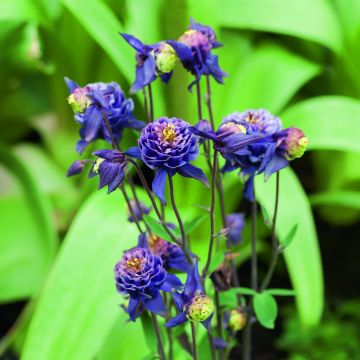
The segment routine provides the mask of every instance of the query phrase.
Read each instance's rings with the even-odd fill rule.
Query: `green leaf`
[[[191,234],[209,215],[207,214],[202,214],[204,215],[200,215],[191,220],[187,221],[184,222],[185,233],[187,234]]]
[[[339,191],[333,191],[321,193],[317,193],[310,196],[310,201],[313,206],[338,206],[355,209],[360,210],[360,192],[352,191],[341,190]]]
[[[263,292],[265,292],[272,295],[277,296],[295,296],[296,294],[294,290],[290,289],[279,289],[275,288],[273,289],[267,289],[267,290]]]
[[[0,3],[0,21],[8,20],[15,21],[24,21],[41,22],[45,20],[41,15],[38,7],[36,3],[30,0],[15,0],[17,1],[9,0],[2,0]]]
[[[246,108],[256,108],[263,107],[274,113],[278,112],[285,106],[301,87],[320,72],[320,67],[313,63],[279,46],[274,45],[264,44],[249,56],[247,61],[240,67],[235,68],[228,80],[226,97],[222,98],[221,105],[217,107],[221,112],[221,117],[231,112]],[[271,64],[271,71],[269,71],[269,64]]]
[[[7,148],[0,147],[0,164],[6,165],[6,168],[0,167],[0,177],[4,194],[0,194],[0,258],[0,302],[11,301],[22,299],[34,295],[39,289],[53,259],[57,246],[57,239],[54,226],[51,217],[51,207],[46,198],[41,193],[36,182],[23,164],[22,160]]]
[[[152,350],[152,353],[157,353],[157,338],[154,329],[153,323],[151,318],[148,312],[146,312],[142,314],[141,319],[141,323],[143,328],[144,334],[146,334],[145,338],[148,348]]]
[[[125,323],[126,316],[119,306],[124,299],[116,292],[113,275],[113,266],[121,257],[123,251],[136,245],[138,232],[135,226],[127,221],[125,213],[125,205],[119,191],[108,196],[104,191],[99,191],[88,198],[74,220],[67,235],[35,310],[26,339],[22,356],[23,360],[91,359],[95,358],[113,325],[117,321],[122,322],[124,335],[126,337],[127,329],[136,327],[141,331],[141,323]],[[136,346],[143,349],[146,345],[140,331],[137,336],[125,346]]]
[[[273,296],[271,296],[267,291],[262,293],[257,293],[254,297],[253,301],[254,309],[256,316],[262,326],[269,329],[273,329],[275,325],[275,321],[277,316],[277,305],[275,300]]]
[[[231,289],[234,293],[245,295],[256,295],[257,293],[256,291],[250,288],[243,287],[240,287]]]
[[[314,222],[309,201],[297,177],[289,167],[280,172],[280,188],[278,214],[276,232],[280,242],[281,243],[289,233],[293,224],[298,223],[298,230],[294,237],[292,244],[284,253],[285,259],[292,285],[296,293],[296,300],[300,318],[303,324],[309,326],[317,324],[320,320],[324,308],[323,277],[321,259]],[[258,176],[255,183],[256,187],[257,200],[266,208],[270,216],[272,217],[275,198],[275,176],[272,176],[266,184],[262,176]]]
[[[298,224],[295,224],[291,229],[288,234],[287,234],[283,240],[280,240],[281,247],[283,248],[287,248],[293,240],[297,232],[298,228]]]
[[[173,240],[169,234],[165,231],[163,227],[156,219],[149,215],[144,215],[143,218],[146,223],[149,227],[153,233],[161,238],[170,242],[173,242]]]
[[[211,274],[214,270],[215,272],[216,268],[220,266],[224,259],[224,253],[222,252],[218,252],[220,253],[213,254],[209,268],[208,273]]]
[[[307,100],[300,102],[286,110],[282,115],[285,126],[295,126],[301,128],[309,139],[309,150],[335,150],[360,152],[360,120],[359,116],[360,110],[360,101],[348,97],[334,96],[324,96]]]
[[[340,26],[334,10],[329,1],[323,0],[305,0],[301,1],[295,0],[286,0],[281,1],[277,0],[254,0],[250,1],[246,0],[223,0],[221,3],[221,11],[218,11],[217,15],[222,26],[253,30],[278,33],[297,37],[315,42],[339,52],[342,48],[342,36]],[[274,65],[274,62],[269,63]]]

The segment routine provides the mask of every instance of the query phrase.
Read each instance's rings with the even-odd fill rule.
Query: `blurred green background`
[[[78,129],[66,100],[68,93],[63,79],[66,75],[81,85],[98,81],[117,81],[127,94],[134,77],[135,63],[133,50],[119,37],[118,32],[130,33],[147,43],[178,37],[188,27],[190,17],[215,29],[224,47],[218,50],[221,67],[230,74],[223,85],[213,85],[213,104],[217,123],[229,112],[262,107],[281,117],[285,126],[301,127],[310,140],[309,150],[304,157],[282,173],[278,237],[282,240],[294,224],[300,225],[297,234],[279,266],[273,286],[294,287],[296,294],[296,307],[292,299],[280,299],[280,315],[276,331],[255,328],[255,359],[360,359],[360,272],[359,268],[360,202],[360,46],[360,2],[356,0],[80,0],[0,0],[0,305],[1,327],[0,358],[7,359],[126,359],[145,359],[151,349],[140,323],[124,325],[125,317],[118,308],[120,300],[113,287],[112,267],[123,251],[136,243],[136,228],[126,222],[125,206],[119,193],[107,197],[103,191],[96,193],[96,181],[88,181],[85,176],[75,179],[65,178],[66,169],[78,156],[75,151]],[[181,116],[192,124],[197,121],[196,98],[185,89],[191,78],[179,65],[169,85],[154,83],[155,115]],[[177,180],[177,191],[180,205],[189,216],[197,211],[191,204],[208,204],[206,190],[191,181]],[[228,210],[241,209],[241,188],[236,176],[225,177]],[[273,180],[265,184],[260,177],[256,185],[260,204],[271,215],[274,196]],[[270,253],[268,238],[269,231],[265,226],[260,232],[260,275],[265,272]],[[239,273],[244,286],[248,285],[249,273],[248,265],[249,245],[246,239],[240,248]],[[194,248],[201,256],[206,250],[204,223],[193,242]],[[140,120],[145,118],[142,99],[135,96],[135,114]],[[135,142],[135,135],[130,131],[124,135],[124,148]]]

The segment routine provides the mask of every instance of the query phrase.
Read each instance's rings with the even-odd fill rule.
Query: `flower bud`
[[[187,318],[191,321],[197,321],[201,322],[207,319],[211,316],[214,311],[214,307],[212,299],[206,295],[195,295],[187,309]]]
[[[199,48],[203,50],[204,51],[210,51],[212,47],[211,43],[207,37],[199,31],[192,29],[191,29],[187,31],[177,40],[182,43],[183,43],[189,47],[192,48]]]
[[[293,160],[297,158],[300,158],[304,153],[306,149],[308,144],[308,140],[301,129],[295,128],[289,128],[287,134],[287,136],[284,141],[285,155],[285,157],[289,160]]]
[[[92,102],[91,101],[88,97],[88,90],[85,88],[80,88],[80,87],[75,89],[73,93],[68,97],[68,102],[71,106],[74,112],[77,113],[84,113],[86,109],[90,106]]]
[[[235,332],[236,331],[243,329],[246,323],[246,317],[244,313],[243,313],[241,309],[234,309],[236,310],[231,310],[229,316],[228,325],[231,330]]]
[[[155,53],[156,69],[157,67],[158,72],[162,74],[165,73],[169,73],[174,70],[176,63],[177,57],[176,53],[172,47],[168,44],[166,43],[162,43],[160,48]]]

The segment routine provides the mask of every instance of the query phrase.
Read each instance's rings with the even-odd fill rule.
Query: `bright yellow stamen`
[[[145,260],[146,259],[140,259],[136,257],[134,257],[127,260],[126,265],[127,269],[132,272],[138,272],[142,267]]]
[[[162,136],[163,140],[169,143],[173,143],[176,139],[176,134],[174,128],[176,127],[172,124],[167,124],[167,125],[162,131]]]

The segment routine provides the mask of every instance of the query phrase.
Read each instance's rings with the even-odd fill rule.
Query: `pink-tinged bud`
[[[284,141],[285,155],[285,157],[289,160],[293,160],[297,158],[300,158],[304,153],[307,147],[308,143],[308,139],[304,134],[302,130],[297,128],[289,128],[288,131],[287,135]]]
[[[192,48],[200,48],[204,51],[210,51],[212,47],[211,43],[207,37],[199,31],[193,30],[192,29],[187,31],[177,40],[182,43],[183,43],[189,47]]]

